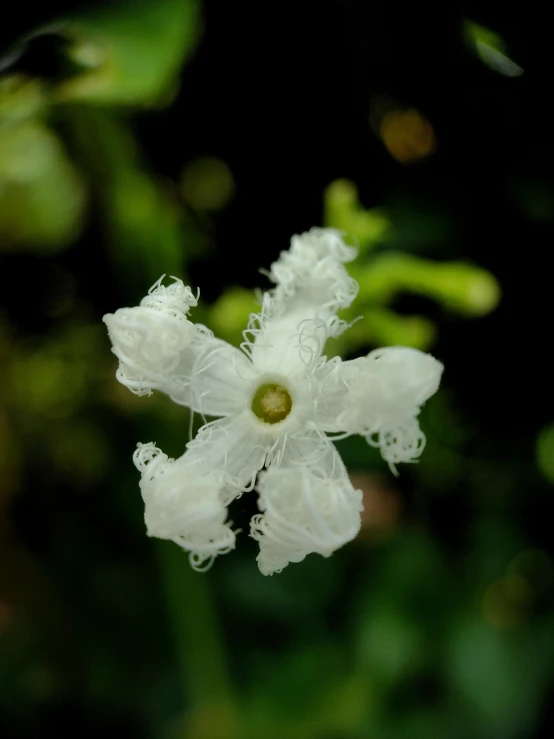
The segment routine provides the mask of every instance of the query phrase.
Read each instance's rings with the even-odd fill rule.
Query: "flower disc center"
[[[253,397],[252,404],[252,410],[256,416],[266,423],[273,424],[283,421],[290,413],[292,406],[292,399],[287,389],[279,384],[270,383],[262,385],[259,387]]]

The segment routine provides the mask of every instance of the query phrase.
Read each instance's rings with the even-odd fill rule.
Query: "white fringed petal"
[[[191,306],[197,305],[197,300],[192,293],[190,288],[174,277],[175,282],[167,287],[161,284],[162,278],[154,284],[139,306],[119,309],[113,314],[106,314],[103,319],[107,326],[110,338],[113,346],[112,350],[119,360],[119,367],[116,373],[117,379],[137,395],[149,395],[154,388],[170,393],[172,386],[172,376],[178,363],[180,353],[193,339],[196,327],[185,317]]]
[[[395,464],[402,462],[412,462],[418,459],[425,447],[426,441],[425,435],[421,430],[415,412],[414,415],[396,421],[388,426],[384,423],[378,431],[365,433],[366,441],[372,446],[379,448],[383,459],[388,462],[396,475]]]
[[[226,415],[240,410],[244,404],[244,398],[252,372],[252,366],[244,354],[237,349],[218,339],[204,326],[191,323],[186,316],[189,309],[198,303],[190,288],[178,279],[168,287],[161,284],[161,277],[137,307],[120,309],[104,316],[114,352],[120,361],[115,377],[137,395],[149,395],[155,389],[165,392],[176,402],[204,415]]]
[[[145,506],[145,521],[148,535],[173,541],[189,552],[192,566],[196,569],[205,569],[210,566],[215,556],[229,552],[235,545],[235,535],[226,521],[227,510],[221,501],[220,494],[223,483],[223,476],[215,470],[201,470],[184,456],[178,460],[170,459],[153,444],[139,444],[133,458],[136,466],[141,472],[140,486]]]
[[[248,337],[243,346],[249,355],[255,369],[260,373],[277,373],[287,376],[298,375],[310,370],[318,361],[323,351],[327,338],[331,335],[336,335],[335,329],[340,323],[336,317],[299,302],[290,301],[286,306],[266,293],[260,314],[252,314],[244,337]]]
[[[281,300],[299,298],[307,305],[313,304],[319,308],[325,307],[334,311],[349,306],[357,295],[358,285],[350,276],[342,264],[354,259],[357,253],[356,249],[348,246],[344,243],[339,231],[332,229],[312,228],[308,233],[292,236],[290,250],[282,251],[278,260],[271,265],[269,277],[276,285],[274,296]]]
[[[361,491],[353,489],[340,458],[337,463],[327,463],[338,472],[333,478],[321,473],[323,469],[306,465],[281,466],[275,465],[260,474],[257,488],[259,492],[259,507],[262,512],[253,518],[251,524],[251,536],[259,542],[260,550],[257,560],[262,574],[269,575],[281,571],[289,562],[300,562],[307,554],[314,553],[327,557],[356,536],[361,526],[362,496]],[[339,456],[333,446],[329,443],[329,455]]]
[[[239,412],[244,408],[251,384],[255,374],[251,363],[244,353],[222,340],[215,338],[212,332],[197,323],[195,337],[180,354],[174,372],[174,381],[169,396],[176,402],[204,415],[224,416]]]
[[[268,276],[277,286],[265,295],[261,313],[253,315],[247,332],[254,340],[246,342],[254,365],[261,371],[279,371],[291,374],[312,368],[322,355],[327,338],[340,335],[349,325],[336,316],[338,310],[349,306],[357,295],[358,285],[349,275],[342,263],[355,257],[356,249],[345,245],[338,231],[331,229],[315,229],[292,238],[290,250],[282,252],[278,260],[272,264]]]
[[[191,307],[196,307],[198,303],[198,297],[193,294],[191,288],[187,286],[178,278],[172,277],[173,282],[168,286],[162,285],[165,275],[162,275],[159,279],[149,290],[147,294],[142,300],[140,306],[169,315],[181,320],[182,316],[187,314]]]
[[[263,468],[269,451],[275,442],[271,436],[262,433],[250,410],[245,410],[240,414],[218,419],[203,426],[193,440],[187,444],[187,459],[195,461],[199,468],[206,471],[217,470],[222,473],[225,484],[222,493],[222,498],[226,504],[246,490],[253,488],[258,471]]]
[[[335,480],[342,480],[347,473],[341,458],[332,442],[320,429],[310,429],[305,425],[299,427],[291,433],[284,435],[268,457],[268,464],[274,464],[281,467],[299,467],[308,466],[319,476]]]
[[[391,347],[373,351],[366,357],[346,362],[337,362],[320,370],[320,385],[316,413],[316,424],[326,431],[344,431],[350,434],[358,433],[364,435],[369,443],[380,448],[383,458],[392,465],[397,463],[414,461],[422,453],[426,440],[418,425],[417,418],[421,405],[437,391],[444,366],[432,356],[411,348],[401,347]]]
[[[282,251],[277,261],[272,264],[268,276],[276,285],[275,293],[281,297],[291,297],[300,292],[315,293],[320,305],[331,302],[335,310],[350,305],[357,292],[357,286],[342,265],[345,262],[352,261],[358,253],[356,249],[345,244],[339,231],[332,229],[312,228],[309,232],[293,236],[289,250]]]

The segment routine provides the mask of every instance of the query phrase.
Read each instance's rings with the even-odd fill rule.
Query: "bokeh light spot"
[[[385,146],[391,155],[398,161],[404,164],[413,163],[431,155],[436,150],[437,144],[435,132],[429,121],[417,109],[394,109],[384,115],[379,127],[379,134]]]

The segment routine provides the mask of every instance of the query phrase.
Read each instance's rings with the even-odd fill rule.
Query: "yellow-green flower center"
[[[273,424],[283,421],[290,413],[292,406],[292,399],[287,389],[279,384],[269,383],[260,386],[257,390],[253,397],[252,404],[252,410],[256,416],[266,423]]]

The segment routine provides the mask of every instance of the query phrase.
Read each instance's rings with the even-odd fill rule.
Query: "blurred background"
[[[55,0],[38,8],[16,3],[0,27],[0,677],[0,734],[5,738],[126,736],[138,739],[356,739],[517,739],[550,737],[554,721],[554,569],[550,515],[554,478],[554,413],[549,352],[552,279],[548,259],[554,234],[551,29],[530,4],[511,9],[487,2],[409,6],[348,0],[260,3],[187,0],[114,0],[89,4]],[[352,358],[381,345],[403,344],[430,351],[446,364],[442,389],[425,407],[420,420],[429,444],[419,464],[401,467],[398,479],[359,437],[337,443],[354,481],[365,492],[364,526],[359,537],[327,561],[315,555],[271,578],[260,576],[246,526],[257,505],[254,492],[235,502],[230,516],[243,531],[236,551],[219,559],[206,575],[193,572],[179,547],[145,537],[138,476],[130,458],[137,442],[155,440],[169,455],[180,456],[188,439],[188,412],[163,397],[137,398],[118,385],[102,314],[137,303],[163,272],[181,277],[202,293],[194,318],[237,345],[266,268],[296,233],[317,225],[336,226],[361,250],[350,271],[360,284],[360,296],[349,318],[363,316],[326,354]]]

